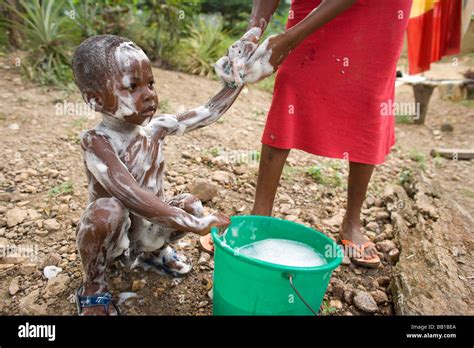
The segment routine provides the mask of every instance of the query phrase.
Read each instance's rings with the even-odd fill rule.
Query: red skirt
[[[369,164],[379,164],[384,162],[386,156],[395,142],[393,106],[397,62],[403,46],[403,39],[410,13],[412,0],[358,0],[352,7],[305,39],[287,58],[277,71],[273,97],[261,143],[281,149],[298,149],[321,156],[346,159],[350,161]],[[320,0],[293,0],[287,27],[295,25],[320,4]]]

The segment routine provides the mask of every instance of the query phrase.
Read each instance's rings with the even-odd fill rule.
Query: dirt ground
[[[38,254],[35,260],[19,257],[0,257],[0,313],[5,315],[34,314],[72,315],[76,313],[73,294],[82,281],[82,271],[75,244],[75,227],[87,201],[87,188],[78,138],[83,130],[93,127],[100,119],[99,114],[92,119],[77,115],[58,114],[58,104],[80,102],[79,94],[41,88],[22,80],[18,71],[5,56],[0,61],[0,153],[4,154],[0,167],[0,244],[31,246]],[[394,314],[393,297],[389,286],[393,268],[404,251],[399,249],[393,231],[391,209],[384,196],[388,188],[398,186],[406,173],[420,169],[429,180],[438,183],[451,202],[448,206],[437,206],[449,219],[449,209],[457,209],[466,219],[446,232],[463,244],[461,250],[472,248],[474,205],[473,161],[456,161],[430,157],[430,150],[436,146],[473,148],[474,130],[474,103],[441,100],[436,90],[431,101],[426,125],[396,124],[397,143],[385,164],[377,166],[363,211],[364,230],[376,244],[384,263],[377,269],[370,270],[357,267],[347,260],[335,271],[321,310],[323,315]],[[245,89],[233,107],[215,124],[182,137],[171,137],[166,140],[165,155],[167,163],[166,187],[168,196],[188,191],[196,178],[210,179],[218,188],[218,195],[205,204],[207,213],[219,211],[229,215],[249,214],[252,205],[258,165],[254,155],[260,148],[260,137],[271,98],[269,93],[251,87]],[[179,280],[140,270],[129,270],[116,263],[109,275],[110,288],[115,298],[121,293],[134,291],[137,295],[119,306],[126,315],[211,315],[213,302],[209,295],[212,285],[213,258],[197,249],[197,237],[189,235],[176,246],[193,261],[194,270],[188,277]],[[345,161],[321,158],[298,151],[293,151],[285,168],[275,207],[275,216],[303,223],[327,234],[337,240],[337,232],[344,212],[347,165]],[[219,88],[219,82],[175,72],[154,69],[162,112],[174,112],[204,104]],[[471,254],[453,254],[461,281],[472,290],[473,278]],[[397,89],[397,101],[414,102],[411,87],[403,86]],[[48,281],[43,274],[43,267],[54,264],[62,269],[58,276]],[[321,174],[310,176],[305,171],[315,165]],[[442,124],[452,124],[452,132],[440,132]],[[462,67],[472,66],[472,60],[462,60]],[[440,63],[440,71],[448,68]]]

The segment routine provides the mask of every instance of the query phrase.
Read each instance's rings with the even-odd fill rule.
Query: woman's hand
[[[257,44],[261,30],[257,27],[251,29],[239,40],[232,45],[229,49],[227,55],[218,60],[215,65],[215,69],[218,76],[228,85],[241,85],[245,83],[255,83],[273,74],[291,51],[291,43],[290,36],[286,33],[271,36],[264,41],[258,48]]]
[[[291,51],[291,43],[289,35],[286,33],[281,33],[283,34],[274,35],[267,38],[255,51],[246,64],[245,71],[243,79],[244,83],[255,83],[271,75],[275,72]]]
[[[239,86],[243,84],[242,78],[245,73],[245,66],[249,59],[257,48],[257,46],[261,33],[261,28],[255,27],[249,30],[237,41],[232,44],[229,48],[226,55],[218,60],[215,65],[215,70],[217,74],[227,85],[231,86],[235,85]]]

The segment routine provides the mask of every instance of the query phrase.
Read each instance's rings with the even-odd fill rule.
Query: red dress
[[[412,0],[358,0],[353,6],[309,36],[290,54],[278,70],[272,102],[261,143],[281,149],[300,149],[313,154],[334,158],[342,158],[361,163],[372,164],[381,164],[395,142],[394,127],[393,103],[397,62],[403,46],[403,39],[410,13]],[[320,4],[321,0],[293,0],[287,27],[295,25]]]

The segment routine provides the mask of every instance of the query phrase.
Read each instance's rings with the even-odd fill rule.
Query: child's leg
[[[129,213],[122,203],[115,198],[100,198],[89,204],[82,216],[76,231],[76,240],[84,271],[84,280],[82,296],[88,296],[106,292],[108,289],[105,274],[107,266],[126,249],[128,248],[128,241],[127,232],[130,225]],[[83,315],[96,315],[105,314],[103,306],[83,308]],[[109,314],[115,314],[114,306],[109,306]]]
[[[136,250],[134,252],[139,255],[133,267],[139,266],[146,269],[153,267],[162,273],[166,273],[175,277],[182,276],[190,272],[192,267],[183,255],[177,254],[170,244],[180,239],[185,236],[186,232],[176,230],[153,224],[146,229],[137,233],[133,233],[133,244]],[[199,217],[203,217],[203,208],[200,200],[190,194],[181,194],[165,201],[172,206],[178,207],[190,214]]]
[[[254,206],[252,212],[253,215],[261,215],[270,216],[272,213],[273,205],[280,178],[285,162],[290,150],[279,149],[263,144],[262,146],[261,157],[259,167],[259,171],[256,190]]]

